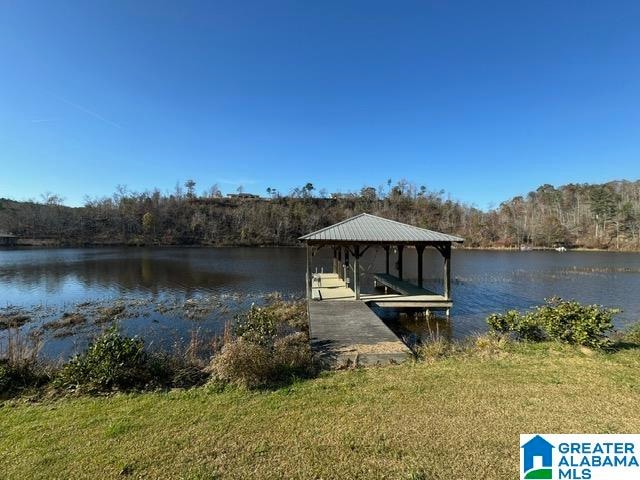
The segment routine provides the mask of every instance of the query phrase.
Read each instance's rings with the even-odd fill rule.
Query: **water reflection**
[[[422,342],[438,339],[454,340],[453,322],[440,315],[436,312],[426,312],[422,310],[374,308],[374,312],[408,345],[412,347]]]
[[[231,290],[247,281],[247,275],[229,270],[216,271],[206,264],[183,254],[173,255],[163,252],[156,254],[152,251],[133,252],[129,251],[104,253],[99,251],[91,252],[79,252],[76,259],[67,255],[53,259],[46,258],[43,251],[37,251],[26,257],[6,260],[0,270],[0,283],[21,290],[28,291],[35,295],[50,295],[62,292],[66,284],[72,284],[89,292],[99,290],[112,290],[120,293],[145,292],[156,294],[168,290],[179,290],[188,294],[198,291],[220,288]]]

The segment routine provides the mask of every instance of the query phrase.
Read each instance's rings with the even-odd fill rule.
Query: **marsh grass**
[[[46,365],[38,361],[38,353],[42,345],[40,337],[36,335],[26,335],[19,329],[9,329],[4,341],[0,346],[0,398],[4,398],[27,391],[32,391],[46,384],[51,378],[55,370],[55,365]]]
[[[416,360],[429,363],[452,357],[474,357],[482,359],[488,359],[503,358],[508,355],[513,350],[515,343],[508,335],[497,334],[492,332],[472,336],[462,340],[451,340],[441,334],[436,325],[436,329],[429,328],[428,334],[419,344],[414,347],[414,352]]]
[[[22,326],[27,323],[31,320],[31,316],[26,313],[20,309],[7,308],[3,310],[0,314],[0,330],[14,329]]]

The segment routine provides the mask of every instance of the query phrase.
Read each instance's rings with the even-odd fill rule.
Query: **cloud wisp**
[[[57,117],[53,117],[49,118],[41,118],[33,119],[32,118],[31,123],[36,124],[45,123],[49,123],[54,122],[59,120],[59,118]]]
[[[73,107],[82,112],[99,120],[103,122],[119,129],[124,128],[120,124],[108,119],[100,114],[81,105],[61,97],[58,97],[60,101],[64,102],[68,105]]]
[[[224,178],[221,178],[217,179],[218,183],[224,184],[235,185],[252,185],[257,183],[257,181],[256,180],[248,179],[234,179]]]

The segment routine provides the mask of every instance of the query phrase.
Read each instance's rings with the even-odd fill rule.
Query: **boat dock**
[[[357,365],[370,365],[384,363],[398,363],[410,358],[411,352],[407,345],[391,331],[369,306],[429,310],[433,309],[444,310],[448,319],[452,305],[451,293],[451,247],[453,243],[460,243],[464,240],[454,236],[420,228],[367,214],[361,214],[299,238],[307,245],[307,262],[306,285],[311,346],[324,361],[332,366]],[[444,259],[443,278],[443,295],[423,288],[423,252],[426,247],[432,247],[439,251]],[[375,293],[361,293],[362,275],[361,259],[369,249],[382,247],[385,251],[386,272],[373,274]],[[333,249],[333,267],[331,273],[311,273],[312,258],[323,246]],[[403,279],[403,252],[404,248],[415,248],[417,255],[417,285]],[[392,250],[397,256],[397,275],[390,274],[390,254]]]

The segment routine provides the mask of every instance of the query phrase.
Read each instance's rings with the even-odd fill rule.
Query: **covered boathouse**
[[[396,362],[406,359],[411,351],[375,314],[368,306],[433,310],[443,310],[449,318],[452,303],[451,292],[451,252],[453,243],[463,243],[463,238],[421,228],[368,214],[361,214],[299,238],[306,244],[306,287],[309,315],[311,346],[328,362],[335,365],[347,363],[358,364],[370,364]],[[423,253],[428,246],[439,251],[443,259],[442,275],[443,279],[442,292],[438,294],[423,287]],[[382,248],[385,253],[385,272],[373,273],[374,292],[361,292],[363,270],[360,264],[362,256],[371,248]],[[411,283],[403,276],[403,252],[409,248],[414,248],[417,256],[417,283]],[[313,258],[322,247],[332,249],[332,272],[313,272]],[[397,258],[395,272],[390,271],[390,257],[393,249]]]

